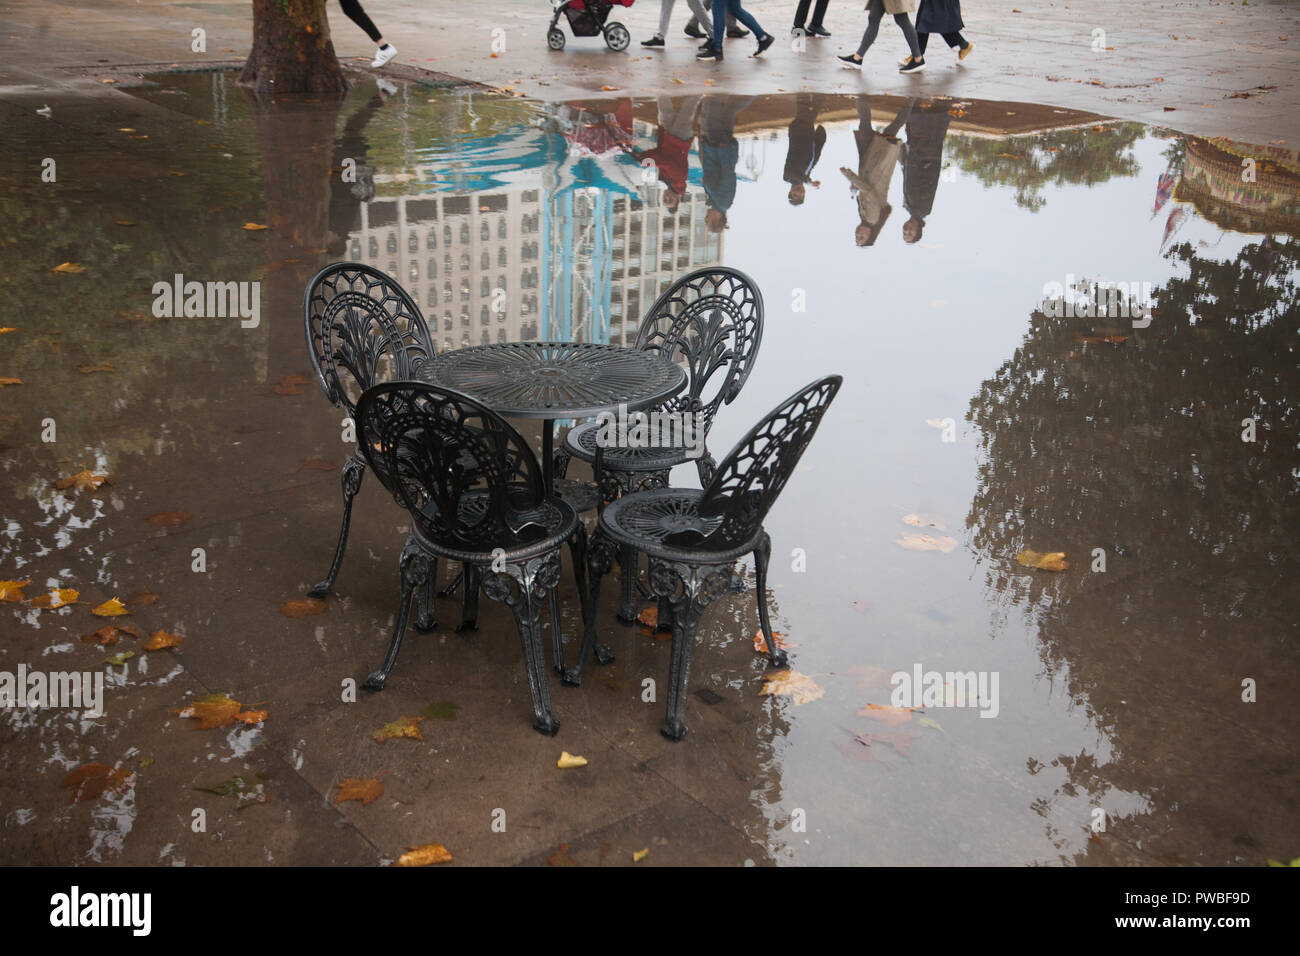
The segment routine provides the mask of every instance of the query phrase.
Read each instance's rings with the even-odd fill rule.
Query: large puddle
[[[143,587],[166,595],[189,641],[237,630],[240,644],[191,651],[190,666],[256,650],[255,602],[273,609],[292,594],[259,585],[271,546],[313,521],[284,580],[312,584],[333,546],[337,422],[310,382],[305,403],[286,402],[307,370],[299,305],[306,279],[329,260],[353,259],[389,272],[410,290],[446,349],[484,342],[561,338],[632,344],[641,314],[676,277],[709,264],[739,267],[759,282],[768,308],[760,355],[743,394],[720,414],[709,443],[719,457],[761,414],[814,377],[841,372],[845,387],[771,516],[773,608],[798,670],[825,691],[819,700],[766,699],[734,748],[701,732],[677,748],[705,747],[747,783],[730,822],[777,861],[808,863],[1259,863],[1296,856],[1297,536],[1300,488],[1297,355],[1300,155],[1282,145],[1230,143],[1029,104],[806,95],[542,103],[499,95],[358,84],[341,106],[255,111],[228,74],[163,75],[135,90],[135,116],[76,100],[52,102],[50,116],[3,106],[0,378],[21,380],[0,390],[0,579],[32,579],[25,596],[70,586],[99,601]],[[57,781],[82,762],[135,760],[129,721],[88,749],[75,719],[5,717],[0,813],[9,845],[45,860],[116,859],[124,844],[153,841],[144,859],[165,859],[172,841],[132,824],[138,800],[90,819],[86,846],[56,833],[69,811]],[[0,666],[98,667],[105,652],[77,640],[105,621],[16,601],[0,610]],[[727,653],[702,659],[692,683],[752,699],[761,685],[751,595],[722,608],[707,635]],[[156,315],[154,283],[187,280],[262,283],[258,316],[197,319]],[[868,708],[891,703],[890,675],[897,670],[982,675],[982,696],[959,708],[943,678],[923,714]],[[377,663],[400,538],[388,527],[373,537],[374,605],[350,651]],[[224,594],[196,581],[188,555],[199,544],[228,569]],[[114,477],[94,495],[51,484],[84,469]],[[1017,554],[1066,552],[1063,572],[1024,567]],[[141,687],[177,677],[170,660],[132,675]]]

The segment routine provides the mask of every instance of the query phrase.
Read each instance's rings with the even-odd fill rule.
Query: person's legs
[[[812,22],[808,25],[810,29],[822,29],[824,17],[830,0],[817,0],[813,13]]]
[[[868,25],[865,31],[857,52],[857,58],[862,58],[873,43],[877,36],[881,20],[884,14],[884,5],[883,0],[871,0],[869,11]]]
[[[917,35],[919,49],[923,56],[929,42],[928,41],[929,33],[919,32]]]
[[[666,37],[675,0],[661,0],[660,18],[657,36],[662,37]]]
[[[726,30],[725,23],[726,18],[723,14],[724,7],[718,11],[712,11],[711,5],[709,5],[710,11],[714,12],[713,21],[713,44],[716,50],[720,52],[723,50],[724,39]],[[704,1],[708,4],[708,0]]]
[[[760,39],[766,36],[766,33],[750,13],[740,6],[740,0],[727,0],[727,12],[752,32],[755,38]]]
[[[711,17],[701,0],[687,0],[689,6],[693,13],[692,22],[701,27],[706,35],[712,35],[713,31],[713,26]]]
[[[340,5],[344,13],[374,41],[378,44],[382,44],[382,35],[367,15],[361,6],[359,0],[340,0]]]
[[[947,33],[943,34],[943,37],[949,46],[955,48],[964,48],[968,43],[958,30],[957,32]],[[924,51],[924,44],[921,49]]]
[[[795,14],[793,27],[804,29],[807,16],[812,0],[799,0]]]
[[[896,22],[904,34],[914,59],[923,59],[923,54],[919,46],[916,32],[908,14],[904,13],[893,15]]]

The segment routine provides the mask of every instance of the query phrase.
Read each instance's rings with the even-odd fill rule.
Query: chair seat
[[[412,524],[412,532],[422,547],[433,555],[475,565],[490,565],[497,556],[496,548],[503,550],[505,561],[512,563],[540,555],[559,547],[572,536],[578,524],[578,514],[572,506],[558,498],[549,498],[531,512],[517,512],[518,523],[510,540],[503,540],[486,550],[459,548],[449,542],[435,542],[420,532],[418,524]],[[466,524],[474,525],[485,514],[489,498],[488,492],[470,492],[461,496],[459,512]]]
[[[607,447],[603,449],[603,466],[609,470],[632,472],[663,471],[691,460],[685,445],[678,441],[668,446],[634,447]],[[595,461],[600,423],[588,422],[571,429],[564,438],[564,450],[571,456],[587,462]]]
[[[703,490],[664,488],[638,492],[621,497],[606,506],[600,520],[601,529],[618,544],[631,546],[651,557],[694,564],[725,563],[753,551],[764,533],[760,526],[751,540],[720,551],[697,546],[722,523],[722,517],[705,517],[698,513]],[[686,540],[698,536],[699,542]],[[673,544],[665,539],[676,538]]]

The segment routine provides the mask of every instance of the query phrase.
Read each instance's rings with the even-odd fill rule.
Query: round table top
[[[465,393],[503,416],[541,419],[590,418],[623,405],[630,411],[656,406],[681,390],[687,378],[684,370],[658,354],[611,345],[564,342],[511,342],[467,347],[435,356],[421,370],[421,378],[429,383]]]

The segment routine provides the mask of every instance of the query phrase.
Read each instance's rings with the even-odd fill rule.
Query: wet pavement
[[[545,101],[361,79],[343,103],[256,108],[225,72],[126,80],[111,113],[94,97],[13,95],[0,102],[6,144],[0,187],[7,223],[0,283],[0,402],[0,580],[32,582],[0,606],[0,671],[104,671],[105,716],[30,707],[0,713],[0,863],[385,863],[415,844],[443,843],[461,863],[617,864],[648,847],[647,864],[1257,864],[1296,856],[1297,678],[1297,302],[1300,156],[1286,145],[1209,139],[1058,107],[994,100],[822,94]],[[346,257],[382,268],[407,286],[446,347],[552,337],[628,344],[654,295],[691,269],[720,263],[749,272],[764,290],[767,323],[753,376],[709,436],[719,456],[777,401],[819,375],[842,372],[846,383],[767,524],[774,546],[768,601],[796,671],[814,681],[821,697],[764,696],[754,588],[717,600],[701,622],[682,743],[660,737],[669,641],[616,623],[608,584],[598,619],[618,659],[569,689],[551,680],[558,736],[534,733],[515,626],[503,606],[483,600],[478,632],[456,633],[456,602],[441,600],[436,631],[410,635],[385,692],[344,700],[387,648],[406,515],[366,477],[340,579],[321,613],[295,619],[282,612],[324,575],[339,525],[339,468],[352,448],[310,374],[300,318],[302,288],[320,266]],[[157,316],[155,284],[186,280],[261,283],[258,318]],[[982,674],[981,697],[956,707],[953,679],[918,711],[889,710],[894,671]],[[697,119],[680,204],[671,215],[663,197],[679,171],[665,157],[648,169],[617,144],[648,151],[682,110]],[[179,712],[203,694],[226,694],[267,718],[200,731]],[[1129,282],[1135,309],[1084,315],[1077,283]],[[151,652],[131,634],[104,648],[82,638],[118,622],[180,635],[179,647]],[[97,797],[60,784],[91,762],[120,771]],[[343,778],[378,778],[384,794],[372,803],[335,802]],[[373,740],[372,733],[401,716],[423,716],[422,739]],[[562,619],[575,652],[579,602],[566,572]],[[1026,551],[1066,553],[1067,569],[1043,571],[1016,560]],[[43,611],[30,601],[51,588],[76,588],[77,604]],[[97,488],[56,487],[83,469],[111,479]],[[132,613],[112,620],[91,612],[116,596]],[[561,750],[587,757],[586,768],[556,769]]]

